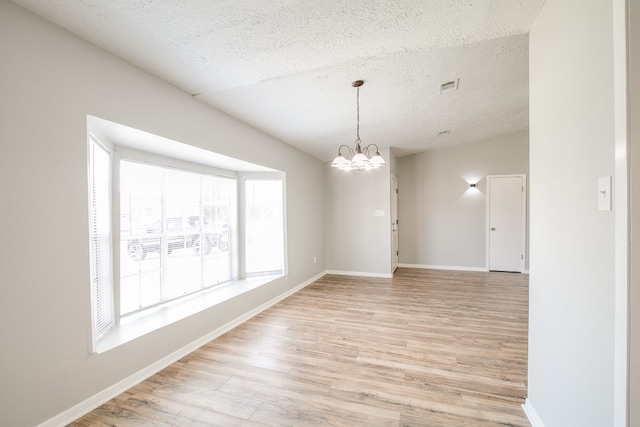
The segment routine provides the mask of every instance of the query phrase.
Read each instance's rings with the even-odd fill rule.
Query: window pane
[[[90,140],[89,151],[90,223],[90,241],[92,312],[93,335],[96,340],[114,324],[114,313],[112,283],[111,241],[111,201],[110,192],[111,168],[110,154],[94,140]]]
[[[125,314],[135,310],[176,298],[231,279],[229,243],[229,213],[232,200],[233,179],[205,175],[128,161],[121,161],[121,313]]]
[[[162,231],[162,169],[150,165],[121,161],[120,166],[120,226],[121,230],[120,249],[120,312],[124,314],[162,301],[160,251]]]
[[[283,270],[283,207],[282,180],[268,180],[246,179],[245,184],[245,202],[246,270],[247,274],[265,273]]]

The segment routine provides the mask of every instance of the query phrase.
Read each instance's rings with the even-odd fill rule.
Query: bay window
[[[89,139],[89,229],[91,265],[92,325],[94,344],[109,331],[116,329],[127,319],[141,319],[170,303],[171,308],[190,295],[190,301],[209,295],[203,293],[240,283],[246,277],[276,277],[284,274],[284,182],[282,173],[277,172],[244,174],[233,170],[224,170],[128,149],[117,145],[104,145],[92,134]]]

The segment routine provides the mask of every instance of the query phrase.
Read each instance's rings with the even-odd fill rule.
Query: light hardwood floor
[[[407,269],[399,269],[393,279],[368,278],[328,275],[189,355],[71,424],[75,426],[471,426],[530,426],[520,406],[526,395],[528,294],[528,275],[506,273],[486,273]]]

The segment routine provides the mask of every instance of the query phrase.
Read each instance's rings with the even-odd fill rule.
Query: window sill
[[[283,276],[280,274],[274,275],[254,277],[231,282],[219,287],[184,297],[177,300],[143,310],[123,317],[120,323],[111,329],[97,341],[92,352],[100,354],[154,331],[188,317],[268,283]]]

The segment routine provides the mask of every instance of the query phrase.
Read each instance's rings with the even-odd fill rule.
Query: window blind
[[[111,220],[111,162],[110,153],[94,139],[90,137],[89,146],[89,194],[90,256],[91,291],[92,305],[92,322],[94,342],[114,324],[114,304],[112,279]]]
[[[230,280],[232,276],[231,264],[230,239],[232,208],[235,198],[232,190],[235,186],[235,179],[126,160],[120,160],[120,314],[125,315],[134,311],[175,299]]]

